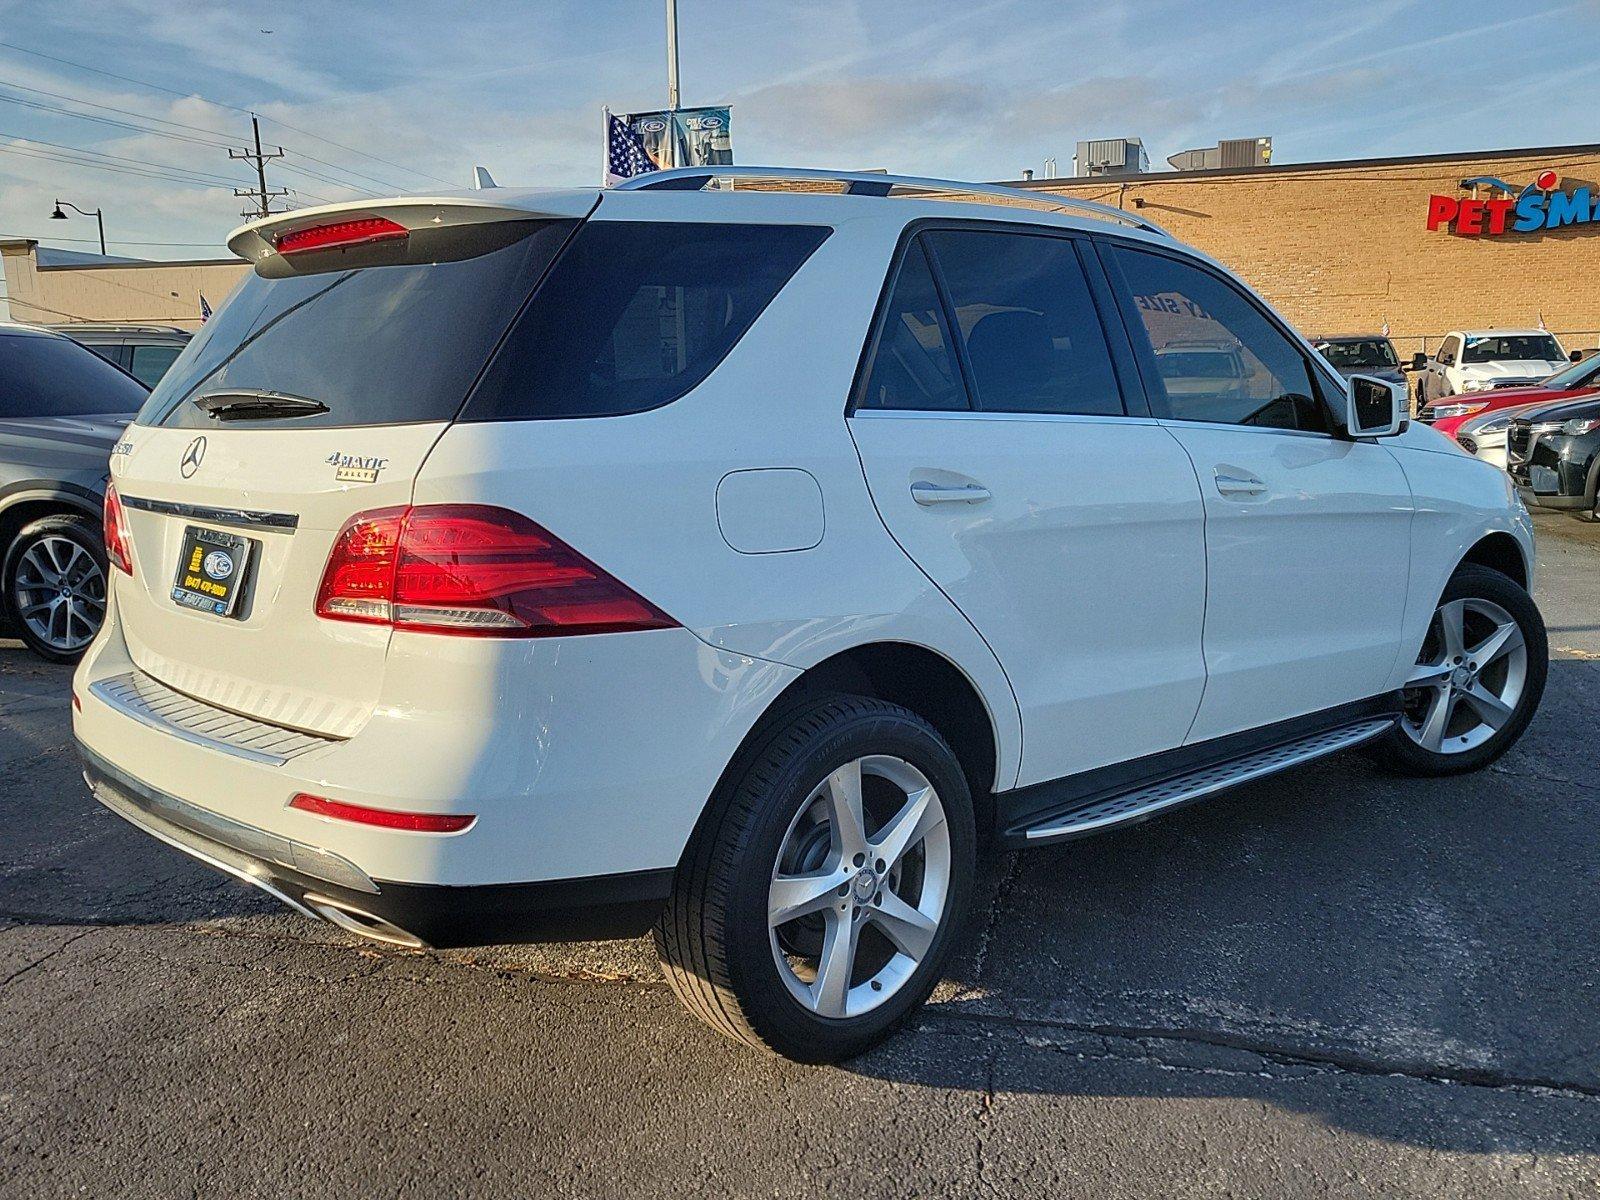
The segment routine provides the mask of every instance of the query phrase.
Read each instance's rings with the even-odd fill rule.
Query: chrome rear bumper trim
[[[256,886],[308,916],[320,916],[289,896],[272,882],[270,867],[275,866],[324,882],[368,894],[379,894],[380,888],[365,872],[342,856],[236,821],[150,787],[117,770],[80,743],[78,748],[86,767],[84,778],[97,801],[146,832],[208,864]]]

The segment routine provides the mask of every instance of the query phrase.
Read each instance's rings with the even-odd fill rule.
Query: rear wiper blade
[[[272,391],[253,389],[225,389],[208,393],[196,398],[191,403],[215,420],[240,420],[311,416],[329,412],[329,406],[319,401]]]

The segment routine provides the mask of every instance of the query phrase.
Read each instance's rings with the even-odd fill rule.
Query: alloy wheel
[[[1426,750],[1440,754],[1461,754],[1482,745],[1510,722],[1521,700],[1527,676],[1528,654],[1521,628],[1505,609],[1483,598],[1464,598],[1443,603],[1435,613],[1419,662],[1405,685],[1402,726],[1413,741]]]
[[[837,1019],[857,1017],[881,1005],[905,986],[932,947],[946,908],[953,873],[950,838],[943,801],[923,772],[899,757],[873,755],[855,759],[832,772],[803,803],[782,840],[768,891],[769,940],[777,970],[794,999],[818,1016]]]
[[[34,541],[21,555],[12,582],[11,609],[37,639],[61,654],[74,654],[89,644],[103,622],[106,604],[106,578],[93,556],[73,539],[51,533]]]

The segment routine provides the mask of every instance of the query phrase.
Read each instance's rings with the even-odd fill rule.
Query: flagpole
[[[669,114],[675,114],[680,107],[677,5],[676,0],[666,0],[668,77],[668,102]],[[670,168],[678,165],[676,159],[678,130],[675,116],[669,115],[668,137],[664,139],[669,161],[664,165]]]
[[[601,184],[602,188],[608,186],[610,171],[610,159],[609,155],[610,137],[610,119],[611,115],[609,105],[602,105],[602,167]]]

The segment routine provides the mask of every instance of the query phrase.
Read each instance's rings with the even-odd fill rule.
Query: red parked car
[[[1443,397],[1422,409],[1417,418],[1453,439],[1457,427],[1469,418],[1490,411],[1535,403],[1547,403],[1584,396],[1600,391],[1600,353],[1574,363],[1532,387],[1511,388]]]

